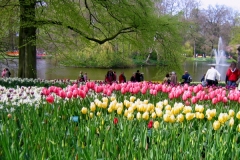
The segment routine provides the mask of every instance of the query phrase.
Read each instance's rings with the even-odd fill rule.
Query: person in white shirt
[[[205,81],[208,83],[206,84],[210,86],[215,85],[215,87],[218,83],[219,80],[220,82],[220,77],[221,77],[220,73],[215,69],[215,66],[211,66],[210,70],[209,68],[205,76]]]

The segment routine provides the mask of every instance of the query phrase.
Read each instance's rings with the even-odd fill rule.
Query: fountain
[[[219,37],[218,45],[218,49],[217,50],[215,49],[213,50],[214,54],[215,62],[216,60],[216,65],[226,65],[226,57],[225,52],[223,48],[222,39],[223,38]]]

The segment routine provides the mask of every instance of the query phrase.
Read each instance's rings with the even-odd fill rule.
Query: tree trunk
[[[240,69],[240,46],[238,49],[238,55],[237,64],[237,68]]]
[[[36,65],[36,27],[34,26],[35,18],[35,0],[19,0],[20,4],[20,21],[19,42],[19,62],[18,77],[23,78],[37,78]]]

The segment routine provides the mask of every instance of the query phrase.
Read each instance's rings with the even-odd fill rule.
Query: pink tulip
[[[77,98],[78,94],[78,90],[76,89],[72,92],[72,96],[75,98]]]
[[[72,91],[68,91],[66,94],[66,97],[70,99],[71,97],[72,99]]]
[[[223,97],[222,101],[224,102],[222,103],[227,103],[228,101],[227,97]]]
[[[183,94],[182,99],[184,101],[186,101],[188,99],[186,95],[187,94]]]
[[[123,94],[127,93],[126,92],[125,88],[121,88],[121,93]]]
[[[67,98],[66,97],[66,95],[65,90],[64,92],[63,90],[59,92],[59,96],[63,99]]]
[[[192,97],[191,100],[191,101],[192,104],[196,104],[197,102],[197,98],[196,97]]]
[[[78,94],[81,98],[85,98],[86,96],[86,92],[84,90],[80,90],[79,89]]]
[[[213,98],[212,100],[212,104],[216,104],[218,102],[217,98]]]
[[[186,101],[185,102],[185,106],[190,106],[190,102],[188,100]]]
[[[168,95],[169,99],[173,99],[174,97],[174,96],[172,92],[171,91]]]
[[[50,92],[47,88],[43,88],[42,90],[42,94],[46,96],[47,96],[51,93]]]
[[[52,103],[54,102],[54,97],[52,95],[48,95],[46,98],[46,101],[51,104]]]

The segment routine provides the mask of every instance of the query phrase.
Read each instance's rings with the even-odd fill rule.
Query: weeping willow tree
[[[154,3],[150,0],[110,0],[106,1],[92,0],[60,0],[47,0],[43,1],[35,0],[4,0],[0,7],[5,8],[13,5],[19,7],[19,12],[15,15],[19,15],[19,67],[18,76],[22,78],[37,78],[36,61],[36,46],[40,41],[42,46],[48,45],[50,41],[56,45],[60,45],[64,48],[70,46],[72,40],[79,48],[83,48],[92,43],[102,45],[107,42],[111,44],[121,43],[122,42],[131,44],[131,51],[134,50],[144,54],[147,48],[152,47],[159,52],[159,60],[169,60],[165,61],[172,66],[177,66],[178,62],[177,56],[181,47],[180,38],[181,26],[179,20],[173,17],[164,16],[160,17],[155,16],[154,11]]]

